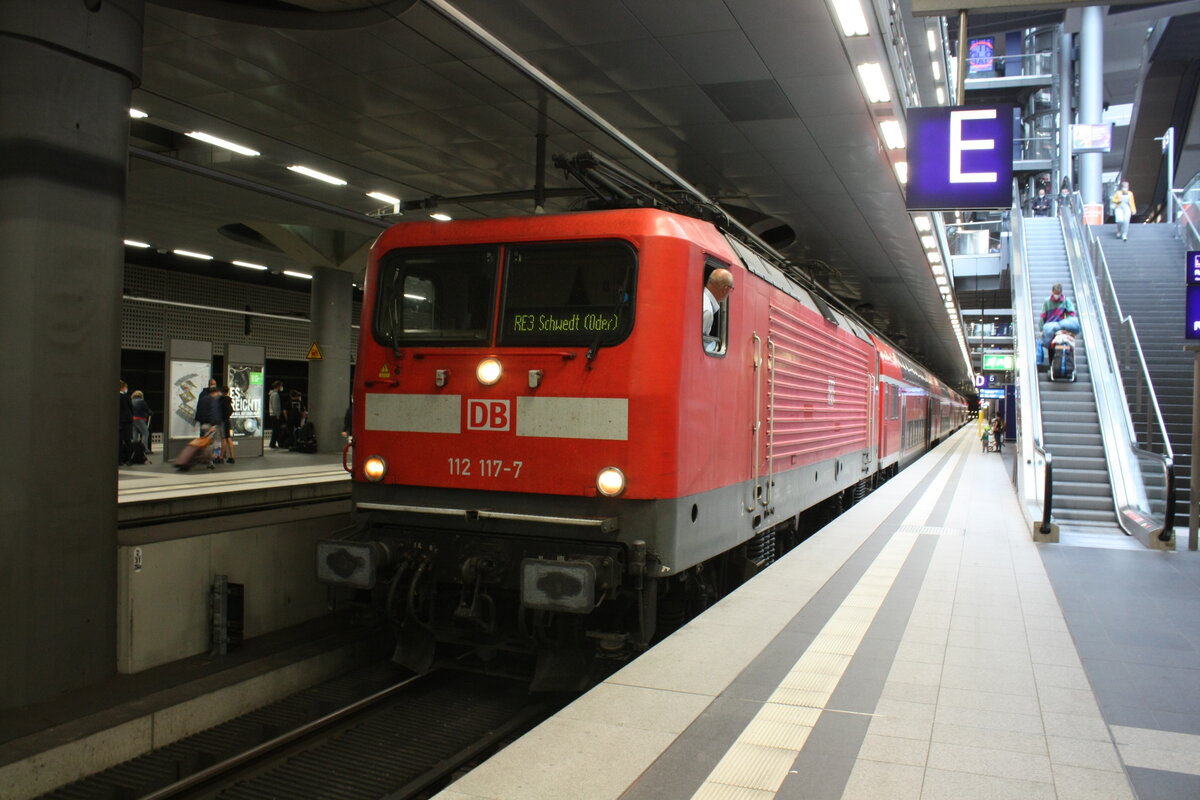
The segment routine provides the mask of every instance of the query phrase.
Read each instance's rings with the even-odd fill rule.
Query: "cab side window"
[[[726,353],[729,333],[729,295],[732,291],[732,279],[726,266],[718,261],[710,259],[705,262],[704,277],[704,286],[702,290],[702,323],[701,337],[703,349],[707,355],[719,357]]]

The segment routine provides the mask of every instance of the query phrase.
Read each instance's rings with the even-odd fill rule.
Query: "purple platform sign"
[[[909,109],[907,116],[909,178],[906,207],[912,211],[987,209],[1009,208],[1012,204],[1012,107],[1007,105],[980,107],[938,107]]]
[[[1186,328],[1185,335],[1187,339],[1200,339],[1200,285],[1187,285],[1186,290]]]

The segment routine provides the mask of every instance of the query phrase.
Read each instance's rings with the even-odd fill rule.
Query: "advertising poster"
[[[230,393],[233,410],[231,421],[233,438],[237,439],[262,436],[264,399],[263,394],[263,374],[261,365],[230,364],[228,372]]]
[[[197,402],[201,389],[207,386],[210,370],[210,363],[206,361],[193,361],[171,360],[170,365],[170,384],[169,395],[166,399],[170,416],[170,438],[190,440],[198,436],[198,426],[195,419]]]

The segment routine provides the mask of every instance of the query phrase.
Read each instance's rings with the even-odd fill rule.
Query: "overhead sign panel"
[[[1196,285],[1200,284],[1200,251],[1188,251],[1186,255],[1187,275],[1186,283],[1189,285]]]
[[[1186,290],[1186,320],[1187,328],[1185,333],[1186,339],[1200,339],[1200,285],[1187,285]]]
[[[1007,354],[984,354],[982,358],[982,369],[987,370],[1012,370],[1014,367],[1014,356]]]
[[[1076,153],[1089,152],[1110,152],[1112,144],[1112,131],[1113,127],[1111,123],[1097,123],[1093,124],[1074,124],[1070,126],[1072,138],[1072,151]]]
[[[1004,104],[995,106],[914,108],[907,111],[909,180],[907,192],[907,208],[911,211],[929,211],[963,209],[1003,209],[1012,206],[1012,174],[1013,170],[1012,107]]]

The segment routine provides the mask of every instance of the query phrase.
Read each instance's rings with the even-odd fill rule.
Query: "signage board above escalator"
[[[909,167],[909,181],[906,194],[907,210],[916,211],[1006,209],[1012,206],[1013,154],[1013,106],[1005,104],[984,106],[910,108],[907,114],[907,156]]]
[[[1193,285],[1200,284],[1200,251],[1188,251],[1186,258],[1187,285]]]

